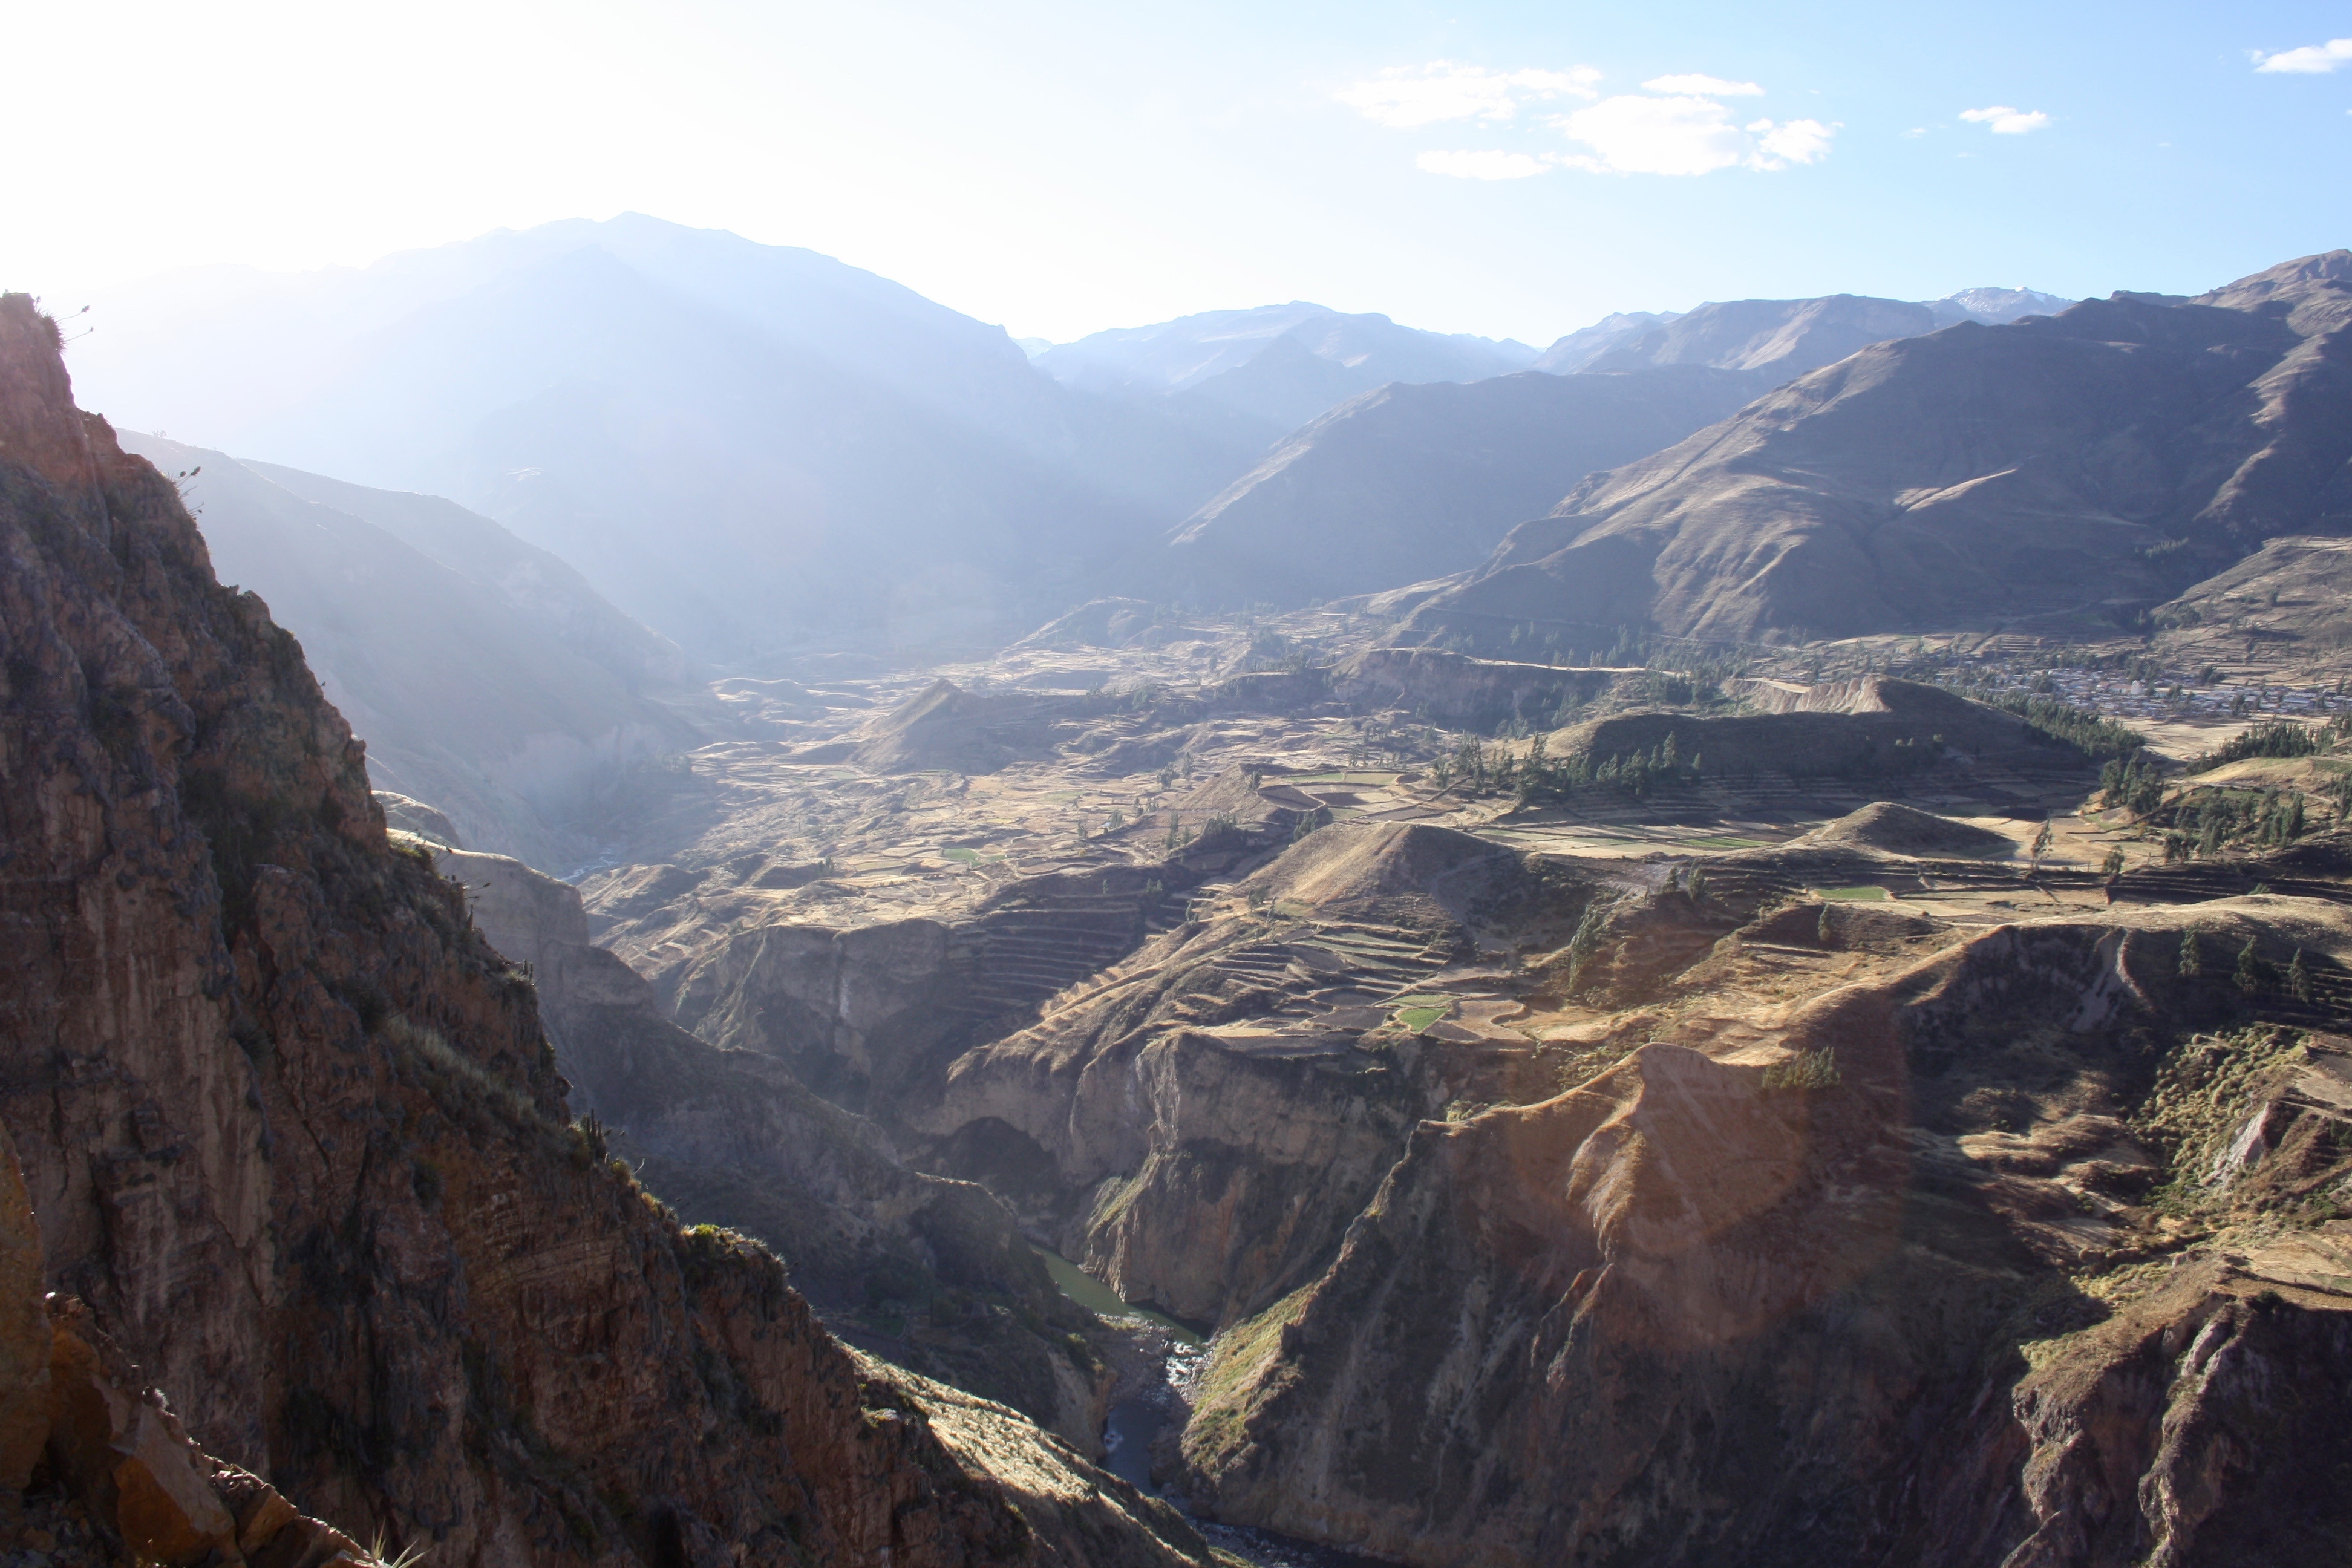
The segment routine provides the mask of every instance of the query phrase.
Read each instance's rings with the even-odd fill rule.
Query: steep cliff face
[[[1244,908],[1180,927],[1053,1005],[1035,1025],[968,1051],[899,1113],[932,1142],[931,1158],[1024,1199],[1039,1223],[1058,1228],[1063,1250],[1123,1293],[1202,1324],[1230,1325],[1315,1279],[1404,1148],[1417,1122],[1466,1094],[1486,1102],[1526,1097],[1522,1076],[1552,1081],[1526,1039],[1495,1051],[1470,1040],[1440,1047],[1391,1021],[1400,983],[1475,946],[1468,910],[1495,905],[1538,884],[1518,856],[1466,835],[1424,826],[1365,823],[1327,827],[1293,845],[1243,883]],[[1280,916],[1305,909],[1320,923],[1303,928]]]
[[[922,1399],[829,1338],[768,1256],[719,1233],[688,1233],[572,1131],[530,986],[469,926],[462,896],[423,855],[392,848],[352,736],[260,601],[222,589],[173,487],[73,407],[54,329],[22,295],[0,299],[0,1115],[17,1138],[52,1288],[71,1290],[173,1401],[205,1450],[271,1479],[344,1529],[428,1545],[441,1563],[833,1560],[1172,1562],[1198,1550],[1179,1523],[1013,1417]]]
[[[530,969],[574,1109],[599,1116],[611,1149],[687,1221],[720,1225],[765,1241],[785,1261],[793,1282],[840,1331],[866,1334],[897,1363],[1015,1406],[1088,1453],[1097,1452],[1111,1372],[1086,1338],[1101,1325],[1061,1293],[1003,1205],[981,1187],[911,1170],[874,1123],[814,1095],[781,1060],[757,1051],[709,1045],[660,1015],[650,986],[614,954],[591,944],[578,891],[506,857],[438,849],[436,866],[464,887],[477,925],[501,953]]]
[[[1826,992],[1759,1021],[1685,1013],[1621,1065],[1552,1100],[1421,1127],[1320,1279],[1222,1338],[1183,1445],[1193,1484],[1220,1516],[1355,1543],[1410,1563],[1932,1563],[2066,1565],[2332,1561],[2352,1521],[2330,1478],[2352,1458],[2339,1423],[2352,1311],[2340,1275],[2352,1238],[2315,1197],[2343,1180],[2347,1064],[2335,1043],[2276,1029],[2168,1045],[2164,1032],[2229,1010],[2211,984],[2177,973],[2183,938],[2341,953],[2347,931],[2332,905],[2266,899],[1994,930],[1894,974]]]

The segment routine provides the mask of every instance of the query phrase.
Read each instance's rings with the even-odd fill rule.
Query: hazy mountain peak
[[[1933,331],[1937,322],[1925,305],[1842,293],[1815,299],[1713,301],[1635,335],[1628,335],[1589,359],[1583,368],[1592,371],[1625,371],[1667,364],[1701,364],[1727,369],[1769,370],[1788,377],[1840,360],[1870,343]]]
[[[1391,382],[1425,383],[1471,381],[1529,367],[1537,353],[1526,344],[1402,327],[1382,313],[1343,313],[1311,301],[1291,300],[1281,304],[1202,312],[1133,328],[1113,329],[1050,349],[1035,358],[1036,366],[1069,385],[1100,391],[1170,394],[1198,390],[1211,401],[1275,419],[1286,427],[1305,423],[1349,396]],[[1286,349],[1261,365],[1253,363],[1285,339],[1341,373],[1336,376],[1300,364]]]
[[[1960,290],[1937,300],[1924,302],[1935,315],[1938,326],[1950,325],[1965,320],[1990,325],[2006,324],[2030,315],[2053,316],[2078,302],[2030,289],[1979,288]]]
[[[1679,319],[1680,312],[1628,311],[1614,312],[1591,324],[1560,337],[1532,361],[1530,368],[1556,374],[1570,374],[1584,369],[1591,361],[1619,342]]]

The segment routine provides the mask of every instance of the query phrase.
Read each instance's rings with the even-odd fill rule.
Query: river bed
[[[1318,1543],[1297,1541],[1267,1531],[1220,1523],[1193,1515],[1181,1498],[1157,1488],[1152,1478],[1152,1448],[1190,1410],[1192,1387],[1206,1357],[1206,1341],[1196,1330],[1150,1308],[1129,1303],[1061,1256],[1040,1247],[1038,1251],[1058,1286],[1074,1300],[1106,1320],[1139,1320],[1167,1332],[1160,1385],[1111,1405],[1103,1434],[1106,1468],[1148,1495],[1159,1497],[1179,1509],[1196,1530],[1218,1550],[1255,1568],[1392,1568],[1382,1561]]]

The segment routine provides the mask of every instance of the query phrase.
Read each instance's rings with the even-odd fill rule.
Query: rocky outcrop
[[[1420,605],[1399,636],[1415,644],[1446,637],[1489,652],[1513,626],[1567,630],[1629,625],[1707,639],[1784,638],[1958,627],[2041,616],[2085,626],[2125,624],[2278,535],[2338,532],[2351,510],[2352,412],[2337,366],[2352,307],[2352,254],[2339,251],[2284,265],[2194,300],[2126,294],[1993,329],[1969,324],[1874,346],[1809,374],[1671,448],[1586,481],[1547,519],[1519,526],[1468,580]]]
[[[394,792],[376,790],[372,795],[384,814],[388,830],[407,833],[440,848],[461,849],[466,846],[449,818],[436,807]]]
[[[1413,1034],[1380,1031],[1399,982],[1470,944],[1470,922],[1529,881],[1519,857],[1465,834],[1418,825],[1362,824],[1315,831],[1244,881],[1245,908],[1313,907],[1318,926],[1278,934],[1244,913],[1186,923],[1066,996],[1030,1027],[964,1052],[929,1093],[910,1096],[900,1115],[931,1142],[929,1158],[1025,1202],[1033,1220],[1059,1233],[1062,1249],[1126,1295],[1204,1325],[1232,1324],[1315,1278],[1395,1160],[1416,1121],[1465,1093],[1503,1099],[1499,1084],[1529,1052],[1424,1051]]]
[[[387,840],[356,743],[260,601],[217,584],[200,536],[170,484],[72,405],[54,326],[20,295],[0,305],[0,1120],[15,1133],[44,1235],[45,1283],[75,1294],[177,1408],[193,1439],[336,1520],[459,1564],[816,1559],[1168,1563],[1199,1553],[1181,1524],[1017,1419],[984,1445],[933,1425],[917,1396],[830,1339],[770,1255],[718,1231],[690,1233],[572,1131],[530,985],[470,926],[460,890]]]
[[[2210,1064],[2147,1073],[2153,1031],[2229,1011],[2212,984],[2177,973],[2181,930],[2198,919],[2224,942],[2347,943],[2332,907],[2276,900],[1997,929],[1881,981],[1829,991],[1769,1019],[1735,1024],[1692,1012],[1617,1067],[1553,1100],[1421,1127],[1320,1279],[1220,1338],[1182,1446],[1198,1497],[1222,1517],[1341,1541],[1411,1563],[1786,1562],[2084,1564],[2326,1561],[2352,1517],[2323,1476],[2352,1457],[2328,1412],[2352,1373],[2352,1300],[2329,1275],[2352,1242],[2327,1225],[2232,1251],[2176,1253],[2139,1204],[2152,1184],[2195,1163],[2150,1110],[2176,1086],[2212,1081]],[[2233,1127],[2248,1103],[2210,1094],[2197,1102]],[[2302,1179],[2339,1180],[2348,1166],[2331,1150]]]
[[[12,1141],[0,1126],[0,1525],[46,1538],[31,1545],[73,1568],[131,1557],[148,1563],[375,1568],[376,1557],[326,1523],[308,1517],[261,1479],[205,1453],[191,1440],[163,1394],[151,1386],[83,1303],[70,1297],[42,1295],[41,1238]]]

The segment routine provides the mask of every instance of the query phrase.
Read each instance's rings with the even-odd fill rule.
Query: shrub
[[[1801,1053],[1788,1059],[1767,1067],[1762,1076],[1761,1087],[1767,1090],[1786,1089],[1825,1089],[1842,1083],[1842,1076],[1836,1065],[1834,1047],[1825,1047],[1820,1050]]]

